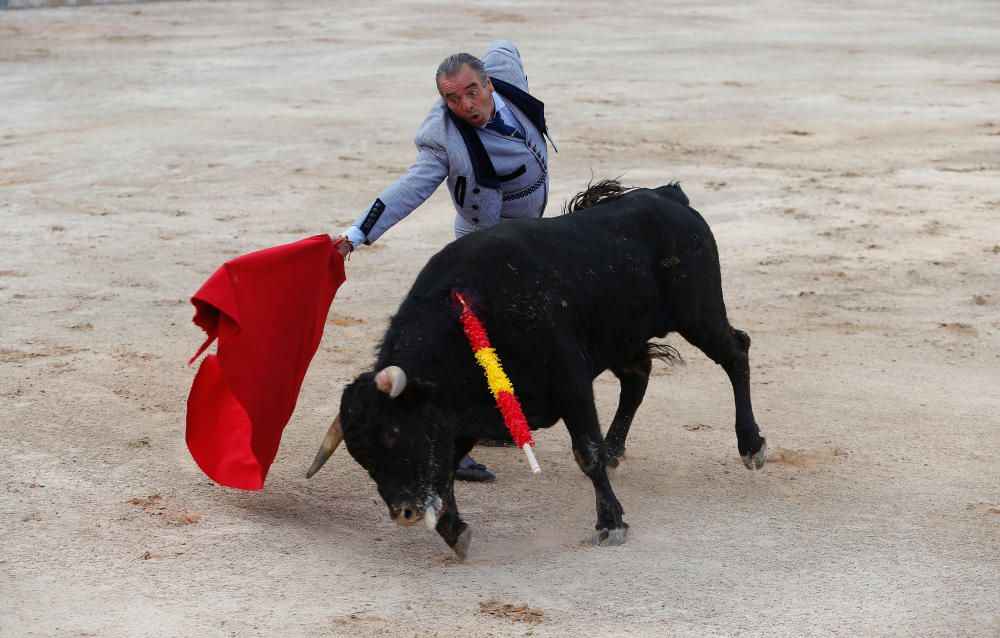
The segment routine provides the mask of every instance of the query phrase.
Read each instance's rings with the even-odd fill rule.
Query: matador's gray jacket
[[[406,174],[382,191],[367,210],[359,216],[348,232],[348,237],[364,234],[364,244],[369,244],[423,203],[437,188],[445,178],[457,213],[455,227],[457,236],[500,223],[503,219],[541,216],[548,196],[547,148],[543,135],[547,134],[542,103],[528,94],[527,78],[517,48],[510,41],[498,40],[492,44],[482,60],[494,87],[512,111],[525,134],[523,139],[499,135],[489,130],[473,127],[450,112],[442,98],[435,103],[413,139],[418,151],[417,159]]]

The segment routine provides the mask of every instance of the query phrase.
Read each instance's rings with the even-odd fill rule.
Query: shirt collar
[[[506,108],[506,103],[500,94],[494,90],[493,94],[492,94],[494,102],[495,114],[500,113],[502,109]]]

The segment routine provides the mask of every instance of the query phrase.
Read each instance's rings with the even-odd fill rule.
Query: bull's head
[[[343,440],[350,454],[369,472],[389,510],[391,518],[400,525],[409,526],[424,520],[432,530],[442,509],[441,495],[448,489],[454,445],[452,438],[443,432],[441,414],[429,399],[435,390],[433,384],[414,380],[407,381],[405,373],[399,367],[391,366],[379,372],[362,374],[343,391],[340,413],[331,426],[306,477],[311,477],[323,465]]]

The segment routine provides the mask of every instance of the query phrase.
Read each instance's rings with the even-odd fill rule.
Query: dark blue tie
[[[502,118],[498,110],[493,120],[486,124],[485,127],[506,136],[510,136],[521,137],[517,130],[513,127],[507,125]]]

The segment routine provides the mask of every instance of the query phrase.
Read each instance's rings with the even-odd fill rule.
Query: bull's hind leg
[[[748,353],[751,340],[747,334],[734,328],[729,324],[723,307],[720,312],[708,313],[706,323],[695,328],[689,327],[679,332],[683,337],[702,351],[725,370],[733,386],[736,414],[736,430],[739,452],[745,466],[750,470],[762,468],[766,460],[766,440],[760,433],[752,411],[749,382],[750,373]]]
[[[605,439],[605,445],[607,452],[607,464],[612,467],[617,467],[625,451],[625,442],[634,416],[643,399],[646,390],[651,369],[651,358],[644,352],[643,358],[624,366],[611,369],[620,382],[620,394],[618,407],[612,423],[607,432]]]
[[[625,542],[628,526],[622,519],[623,509],[613,491],[607,474],[605,449],[594,404],[592,391],[589,384],[582,384],[580,392],[570,401],[563,404],[571,406],[571,412],[564,415],[563,419],[570,433],[575,458],[582,471],[592,480],[596,496],[597,522],[592,541],[594,545],[619,545]]]

